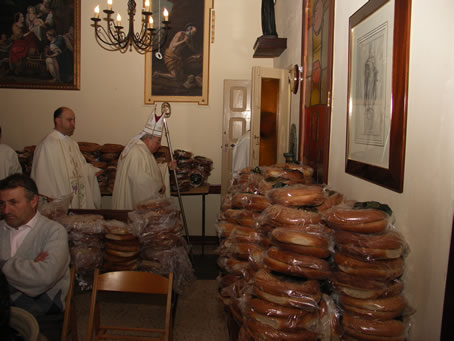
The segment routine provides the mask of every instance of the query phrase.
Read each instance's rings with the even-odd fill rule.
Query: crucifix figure
[[[262,0],[261,13],[262,24],[262,28],[263,36],[277,36],[275,21],[275,12],[274,10],[275,0]]]

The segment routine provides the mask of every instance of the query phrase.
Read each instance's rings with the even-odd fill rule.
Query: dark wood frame
[[[6,69],[4,75],[0,74],[0,88],[19,88],[44,89],[67,90],[80,90],[80,4],[80,0],[65,0],[65,4],[62,8],[74,8],[73,12],[68,14],[72,16],[73,28],[73,76],[71,81],[65,82],[50,82],[49,80],[27,75],[17,76],[8,75]],[[10,4],[1,4],[0,9],[1,13],[21,12],[25,14],[26,8],[30,5],[36,5],[43,1],[30,0],[20,3],[24,6],[12,8]],[[4,15],[2,18],[2,28],[9,24],[11,26],[14,21],[12,16],[7,22]],[[54,14],[54,20],[59,24],[58,18],[60,18]],[[69,21],[62,19],[61,23],[65,24]],[[57,28],[57,34],[61,34],[58,30]]]
[[[180,31],[184,30],[186,24],[190,23],[195,24],[198,30],[198,42],[197,46],[199,46],[203,55],[202,66],[202,85],[201,90],[196,89],[184,90],[183,85],[184,81],[172,81],[176,84],[166,87],[165,83],[160,85],[159,93],[153,93],[153,71],[166,71],[164,59],[160,60],[156,59],[155,53],[147,53],[145,57],[145,79],[144,100],[145,104],[152,104],[156,102],[196,102],[203,105],[208,105],[209,66],[209,55],[211,23],[211,11],[213,7],[213,0],[181,0],[178,4],[182,7],[186,5],[189,6],[185,12],[176,14],[171,11],[169,17],[170,25],[167,40],[161,50],[164,57],[165,51],[175,34]],[[190,6],[194,1],[198,3],[203,1],[202,11],[196,13],[190,12],[193,6]],[[198,27],[197,22],[203,23],[203,31]],[[156,66],[159,65],[160,69]]]
[[[394,20],[393,43],[392,66],[392,90],[391,88],[392,107],[389,138],[389,168],[383,168],[349,159],[349,137],[347,127],[346,163],[346,172],[353,175],[400,193],[403,193],[403,185],[404,175],[407,107],[409,56],[411,0],[394,0]],[[370,0],[349,18],[349,77],[348,98],[350,98],[351,70],[352,66],[351,45],[351,36],[352,28],[371,15],[389,0]],[[350,108],[347,108],[347,126],[348,128],[348,113]]]

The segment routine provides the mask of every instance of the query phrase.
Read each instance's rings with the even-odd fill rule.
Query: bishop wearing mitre
[[[139,202],[150,199],[156,199],[170,197],[169,170],[176,169],[176,162],[172,161],[168,163],[158,164],[153,154],[160,148],[163,131],[163,114],[159,115],[156,114],[156,105],[153,105],[152,112],[143,130],[131,139],[122,152],[119,159],[113,193],[112,204],[112,209],[134,209]]]

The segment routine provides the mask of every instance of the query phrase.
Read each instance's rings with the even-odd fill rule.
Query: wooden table
[[[182,196],[201,196],[202,198],[202,244],[201,242],[202,248],[202,255],[204,255],[204,250],[205,228],[205,223],[206,201],[206,195],[210,194],[210,184],[206,184],[198,187],[194,187],[189,190],[184,192],[180,192],[181,197]],[[175,192],[171,192],[171,195],[177,197],[179,193]]]

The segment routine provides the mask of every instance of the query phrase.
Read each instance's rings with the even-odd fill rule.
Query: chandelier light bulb
[[[107,0],[107,8],[108,10],[112,10],[112,0]]]
[[[169,17],[169,13],[167,9],[165,7],[163,11],[164,21],[168,21]]]

